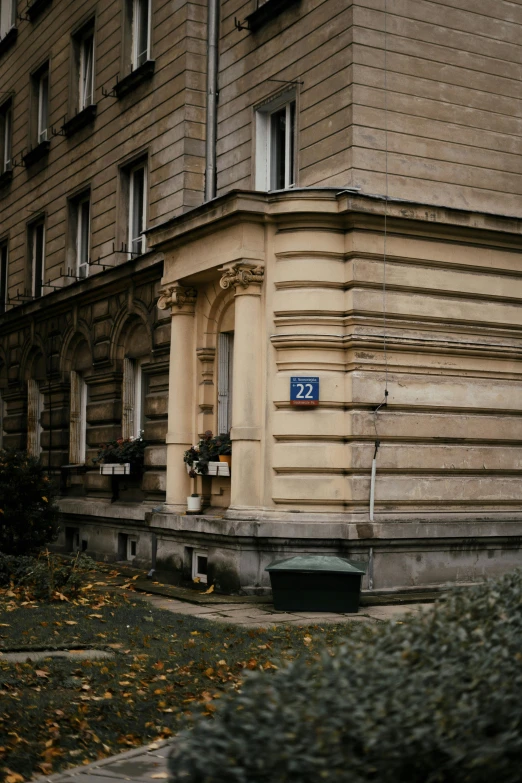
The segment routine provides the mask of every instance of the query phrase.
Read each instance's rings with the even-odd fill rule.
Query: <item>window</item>
[[[207,583],[208,552],[198,550],[193,550],[192,559],[192,579],[198,579],[202,583]]]
[[[150,57],[150,21],[151,17],[150,8],[150,0],[128,0],[131,5],[132,52],[131,58],[132,68],[134,70],[144,64]]]
[[[69,273],[73,273],[76,277],[85,278],[89,275],[90,249],[90,192],[86,192],[70,201],[70,231],[69,229],[70,238],[69,242],[70,252],[68,256]]]
[[[27,383],[28,384],[27,423],[27,451],[30,456],[38,458],[42,452],[41,443],[41,435],[42,431],[41,420],[41,416],[43,409],[43,397],[37,380],[30,379]]]
[[[5,312],[7,302],[8,280],[8,247],[7,243],[0,244],[0,315]]]
[[[92,22],[87,29],[78,38],[79,60],[79,83],[78,87],[79,93],[79,97],[78,110],[81,111],[94,103],[94,32]]]
[[[123,361],[123,382],[122,401],[123,405],[122,432],[122,438],[138,438],[143,432],[145,424],[144,406],[147,389],[147,377],[143,372],[143,359],[133,359],[125,358]]]
[[[232,423],[232,379],[233,357],[233,347],[234,337],[233,333],[227,333],[222,332],[218,334],[218,420],[217,433],[229,433]]]
[[[49,101],[49,65],[47,63],[32,76],[33,88],[34,112],[33,110],[35,132],[34,133],[34,141],[37,145],[48,140]]]
[[[0,151],[1,155],[0,164],[0,174],[12,170],[12,104],[9,100],[0,107]]]
[[[296,98],[287,93],[259,108],[256,113],[256,190],[276,190],[289,188],[295,185],[296,111]]]
[[[43,279],[45,268],[45,228],[44,221],[42,220],[29,226],[29,243],[30,263],[29,278],[31,282],[31,293],[36,299],[42,295]]]
[[[145,252],[146,246],[146,241],[143,233],[146,223],[146,195],[147,177],[145,164],[142,163],[129,170],[129,214],[128,221],[129,225],[128,244],[128,249],[132,254],[137,255]]]
[[[71,371],[70,402],[70,428],[69,451],[69,460],[72,465],[84,464],[86,459],[86,443],[88,387],[82,375],[75,371]]]
[[[3,433],[4,429],[3,425],[5,412],[4,403],[2,396],[1,389],[0,390],[0,449],[3,448]]]
[[[0,0],[0,38],[3,38],[15,24],[16,18],[15,0]]]

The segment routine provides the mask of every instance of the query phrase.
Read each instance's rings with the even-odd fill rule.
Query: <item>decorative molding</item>
[[[226,290],[232,286],[236,287],[241,286],[246,289],[251,285],[255,285],[262,286],[264,279],[264,267],[260,265],[256,265],[239,262],[229,266],[221,267],[218,271],[223,272],[220,282],[220,287]]]
[[[161,289],[157,305],[159,309],[163,310],[176,307],[180,309],[185,306],[194,308],[197,296],[197,289],[182,286],[177,281]]]

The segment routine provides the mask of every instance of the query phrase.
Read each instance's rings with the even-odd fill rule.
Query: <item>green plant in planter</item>
[[[209,462],[214,461],[219,461],[219,454],[231,454],[231,443],[230,436],[227,432],[213,437],[211,430],[207,430],[199,442],[197,446],[190,447],[184,454],[184,462],[191,467],[190,474],[192,478],[196,476],[195,462],[200,474],[205,475],[208,473]]]
[[[114,463],[121,464],[130,463],[131,467],[131,472],[137,474],[143,472],[144,462],[144,453],[148,443],[140,436],[133,438],[120,438],[100,445],[97,456],[92,459],[94,465],[101,463],[108,464]]]

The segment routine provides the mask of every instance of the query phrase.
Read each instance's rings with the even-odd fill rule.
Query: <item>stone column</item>
[[[262,266],[246,263],[236,263],[218,270],[223,272],[220,282],[221,288],[235,287],[235,317],[232,398],[232,422],[231,437],[233,444],[230,511],[260,507],[262,502],[261,461],[261,444],[263,397],[263,369],[262,348],[263,332],[261,298],[264,270]]]
[[[157,305],[161,309],[171,308],[171,334],[169,380],[167,450],[166,503],[175,512],[185,511],[187,503],[186,498],[191,492],[191,481],[183,461],[183,452],[193,444],[195,351],[194,346],[194,334],[196,289],[187,288],[176,282],[163,289]]]

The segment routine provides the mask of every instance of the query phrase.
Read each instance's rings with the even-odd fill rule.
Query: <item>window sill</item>
[[[2,56],[7,50],[13,46],[17,39],[18,33],[18,27],[13,26],[5,35],[0,41],[0,56]]]
[[[12,169],[8,169],[1,174],[0,175],[0,188],[5,186],[9,184],[11,181],[13,177],[13,173]]]
[[[46,140],[41,142],[36,146],[28,151],[22,158],[24,166],[28,167],[39,161],[47,156],[50,148],[50,141]]]
[[[248,28],[251,32],[255,32],[266,23],[297,2],[299,0],[268,0],[260,6],[245,18]]]
[[[25,13],[29,21],[33,22],[44,12],[47,7],[51,5],[52,0],[32,0],[25,9]]]
[[[97,104],[90,104],[64,123],[62,127],[66,137],[70,137],[83,128],[93,123],[97,112]]]
[[[115,85],[114,86],[114,92],[117,98],[120,99],[138,87],[138,86],[152,78],[155,68],[155,60],[147,60],[140,66],[126,76]]]

